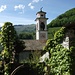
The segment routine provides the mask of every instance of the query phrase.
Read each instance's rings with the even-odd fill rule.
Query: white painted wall
[[[66,36],[63,41],[61,45],[65,48],[69,49],[69,40],[70,42],[69,37],[67,32],[66,35]]]
[[[49,59],[49,52],[47,52],[42,56],[40,58],[40,62],[44,62],[46,59]]]

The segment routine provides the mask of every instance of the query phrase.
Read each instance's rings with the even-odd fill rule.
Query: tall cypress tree
[[[10,60],[8,61],[13,61],[11,60],[12,56],[12,52],[14,49],[14,43],[16,39],[17,35],[15,30],[13,24],[9,22],[5,22],[1,30],[1,44],[3,48],[3,52],[5,53],[4,56],[5,61]]]
[[[9,22],[5,22],[1,30],[1,44],[3,48],[2,53],[2,57],[4,64],[4,71],[5,71],[4,75],[9,75],[9,68],[10,66],[9,67],[10,62],[12,62],[14,58],[13,57],[13,53],[15,49],[14,48],[14,43],[17,37],[16,31],[15,30],[13,24]]]

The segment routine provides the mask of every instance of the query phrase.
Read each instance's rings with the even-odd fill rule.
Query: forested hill
[[[17,33],[29,32],[32,33],[30,32],[35,32],[35,24],[32,24],[28,25],[14,25],[15,30],[16,28]]]
[[[71,22],[75,22],[75,8],[73,8],[60,15],[49,23],[48,26],[48,28],[53,27],[60,27]]]

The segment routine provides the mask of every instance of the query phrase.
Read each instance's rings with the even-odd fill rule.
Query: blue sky
[[[28,24],[33,24],[34,23],[35,25],[36,21],[35,23],[36,13],[41,9],[39,8],[43,7],[43,11],[47,12],[47,15],[46,15],[48,19],[48,24],[50,22],[58,16],[63,13],[70,9],[75,8],[75,0],[0,0],[0,26],[5,22],[12,22],[14,24],[25,24],[23,25]]]

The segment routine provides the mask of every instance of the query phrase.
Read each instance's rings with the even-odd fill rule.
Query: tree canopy
[[[14,27],[12,23],[10,22],[5,22],[1,30],[1,34],[0,41],[3,48],[2,52],[1,53],[2,62],[4,62],[3,66],[4,64],[4,75],[10,75],[9,71],[10,69],[10,64],[11,62],[15,62],[16,61],[17,63],[18,59],[16,60],[15,61],[16,57],[16,52],[18,57],[18,53],[24,49],[26,47],[22,44],[25,44],[20,40],[19,39],[16,32]]]
[[[16,34],[17,35],[15,30],[13,24],[9,22],[5,22],[1,30],[1,44],[3,48],[3,54],[5,51],[5,55],[4,53],[6,60],[8,59],[11,60],[12,56],[12,52],[14,49],[14,42],[16,38]]]
[[[34,33],[30,32],[32,33],[26,32],[28,33],[23,32],[25,33],[20,33],[19,36],[20,39],[33,39],[34,37]]]

